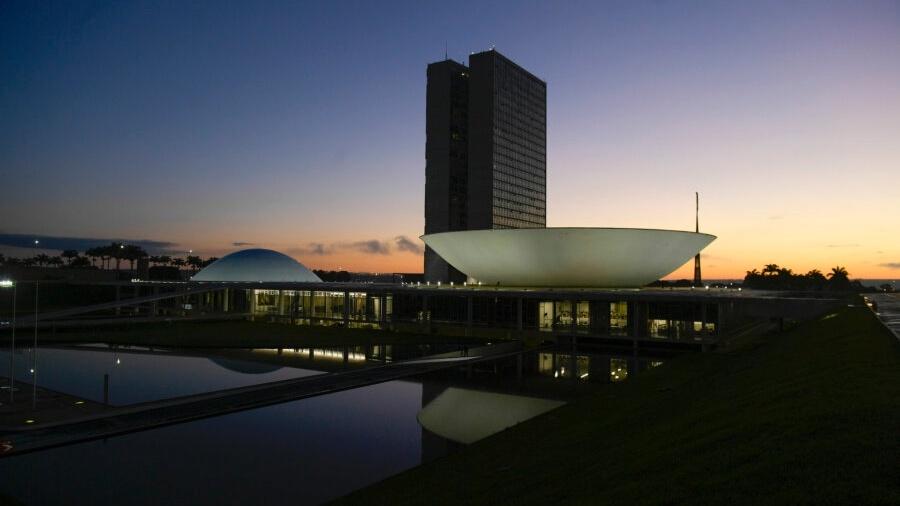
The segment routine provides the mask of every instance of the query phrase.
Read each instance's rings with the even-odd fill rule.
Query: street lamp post
[[[16,309],[17,289],[15,282],[8,280],[2,280],[0,283],[0,288],[13,288],[12,309],[12,323],[11,330],[10,353],[9,385],[10,397],[10,404],[12,405],[14,401],[14,384],[15,364],[14,360],[15,354]]]
[[[36,408],[36,400],[37,368],[36,364],[37,350],[38,324],[38,304],[39,282],[35,280],[35,305],[34,328],[33,354],[32,375],[33,391],[32,408]]]

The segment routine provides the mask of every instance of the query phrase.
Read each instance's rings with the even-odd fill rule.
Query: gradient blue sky
[[[464,63],[469,53],[495,47],[548,83],[548,221],[551,226],[629,226],[690,229],[693,224],[693,190],[702,192],[702,229],[720,237],[707,251],[706,274],[717,277],[741,276],[744,270],[772,261],[802,270],[845,264],[853,276],[900,277],[900,2],[213,2],[6,2],[0,5],[0,234],[163,240],[208,255],[222,255],[240,241],[288,251],[312,267],[421,271],[421,256],[395,238],[419,236],[423,228],[425,66],[445,54]]]

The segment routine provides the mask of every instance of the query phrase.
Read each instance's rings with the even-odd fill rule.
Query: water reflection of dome
[[[450,387],[426,405],[417,415],[417,419],[422,427],[435,434],[455,442],[469,444],[494,434],[519,423],[561,406],[566,403],[559,401],[516,395],[488,392],[454,387]]]
[[[190,279],[194,281],[223,282],[321,282],[320,278],[299,262],[288,256],[276,251],[265,249],[246,249],[229,254],[207,266]]]
[[[282,366],[267,363],[239,360],[221,357],[207,357],[210,361],[223,368],[236,372],[247,374],[262,374],[274,372],[282,368]]]

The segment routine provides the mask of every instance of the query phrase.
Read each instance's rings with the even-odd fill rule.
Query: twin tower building
[[[546,227],[546,83],[493,49],[469,56],[469,67],[449,59],[427,65],[426,126],[425,234],[476,229],[541,228]],[[424,259],[425,280],[433,282],[462,282],[467,278],[427,247]]]

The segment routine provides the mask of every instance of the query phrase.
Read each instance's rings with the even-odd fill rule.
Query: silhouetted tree
[[[204,261],[198,256],[192,255],[186,256],[186,264],[192,268],[192,270],[196,271],[200,269]]]
[[[71,261],[79,255],[77,250],[72,249],[62,250],[61,257],[65,259],[66,259],[67,263],[71,263]]]
[[[842,266],[834,266],[828,274],[829,284],[834,290],[846,290],[850,289],[849,272]]]
[[[69,264],[69,268],[76,268],[93,267],[92,263],[87,257],[83,256],[78,256],[71,260]]]
[[[130,244],[125,246],[121,249],[122,253],[122,257],[130,262],[130,270],[134,271],[134,265],[137,260],[144,258],[148,256],[147,252],[139,246]]]

